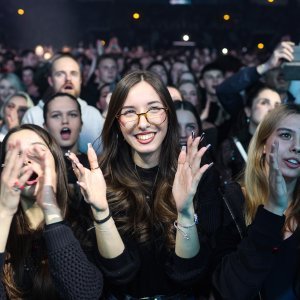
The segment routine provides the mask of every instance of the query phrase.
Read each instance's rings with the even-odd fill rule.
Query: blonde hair
[[[246,201],[245,210],[245,219],[247,225],[251,224],[255,216],[258,206],[264,204],[269,196],[269,173],[266,165],[265,144],[268,139],[282,120],[291,115],[300,115],[300,105],[294,104],[284,104],[276,108],[269,113],[260,124],[256,130],[250,143],[248,150],[248,159],[245,170],[244,177],[242,181]],[[290,228],[291,219],[296,219],[297,223],[300,224],[300,206],[299,193],[300,191],[299,178],[293,196],[293,201],[290,208],[290,214],[287,216],[286,223]]]

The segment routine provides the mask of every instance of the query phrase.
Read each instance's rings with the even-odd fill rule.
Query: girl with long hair
[[[3,270],[0,287],[0,299],[65,299],[99,299],[102,291],[102,276],[97,267],[88,260],[73,232],[64,221],[67,217],[67,210],[68,198],[66,172],[63,155],[59,147],[47,132],[39,126],[27,124],[16,127],[8,133],[3,141],[1,155],[0,219],[1,228],[0,243],[0,265]]]
[[[213,281],[220,299],[256,299],[259,295],[261,299],[299,299],[300,295],[299,283],[300,279],[299,267],[300,263],[300,234],[299,230],[300,218],[300,126],[300,106],[295,104],[288,104],[279,106],[267,114],[256,130],[249,146],[248,153],[248,159],[242,182],[228,185],[223,198],[226,209],[224,216],[224,227],[217,240],[218,245],[217,258],[220,262],[215,270]],[[220,261],[218,257],[224,257]]]
[[[200,243],[197,229],[193,199],[199,182],[204,172],[209,168],[210,164],[200,165],[202,158],[209,146],[198,149],[201,137],[188,138],[187,144],[180,151],[177,118],[170,94],[158,76],[153,73],[145,71],[135,71],[124,77],[117,85],[110,102],[102,136],[104,145],[103,152],[99,160],[90,144],[88,152],[90,169],[84,168],[73,153],[69,154],[85,200],[91,204],[99,253],[98,262],[107,279],[109,299],[155,299],[186,299],[191,292],[190,286],[205,275],[208,258],[206,243]]]

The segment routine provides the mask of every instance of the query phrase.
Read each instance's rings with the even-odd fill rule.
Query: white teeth
[[[300,163],[296,160],[294,159],[290,159],[287,161],[293,164],[298,164]]]
[[[151,134],[139,135],[135,136],[138,138],[136,139],[142,140],[146,140],[152,138],[154,135],[154,133],[149,133]]]

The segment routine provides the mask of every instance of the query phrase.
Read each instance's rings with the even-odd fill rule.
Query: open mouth
[[[33,185],[37,183],[38,179],[38,174],[35,172],[33,172],[33,173],[30,177],[26,182],[27,185]]]
[[[60,131],[61,137],[63,140],[67,140],[69,139],[71,135],[71,131],[68,127],[64,127],[63,129],[62,127],[61,133]]]
[[[73,90],[74,89],[72,84],[70,83],[68,83],[64,85],[63,88],[65,90]]]
[[[291,159],[287,159],[285,160],[287,165],[291,168],[298,168],[300,167],[300,163],[299,160],[298,160],[294,158],[289,158]]]

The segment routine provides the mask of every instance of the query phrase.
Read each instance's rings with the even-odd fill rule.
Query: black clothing
[[[260,205],[252,224],[246,228],[245,222],[243,214],[244,208],[244,197],[240,187],[236,182],[225,186],[224,201],[224,226],[220,232],[216,235],[216,241],[217,249],[215,257],[215,263],[216,267],[213,277],[213,283],[217,293],[216,299],[254,299],[260,294],[261,298],[266,300],[281,299],[297,299],[292,290],[292,286],[296,281],[300,260],[299,243],[300,245],[299,232],[299,228],[289,239],[283,240],[282,233],[285,220],[285,216],[278,216],[266,210]],[[287,295],[293,295],[294,298],[284,298],[283,293]]]
[[[176,255],[174,250],[167,249],[162,233],[159,229],[153,227],[151,237],[149,241],[144,243],[139,243],[131,236],[121,236],[125,245],[125,249],[123,253],[114,259],[105,259],[100,256],[97,257],[100,268],[105,276],[109,285],[109,290],[117,299],[122,299],[126,294],[137,298],[142,297],[160,295],[172,295],[180,293],[190,293],[192,286],[197,282],[201,282],[206,273],[209,260],[209,249],[206,242],[201,241],[200,251],[195,257],[187,259],[181,258]],[[144,194],[149,196],[147,199],[152,206],[152,190],[155,194],[155,189],[157,178],[158,167],[145,170],[136,166],[136,170],[143,185],[148,187]],[[209,202],[209,199],[204,198],[203,205],[205,208],[209,207],[205,202]],[[206,225],[205,230],[211,230]]]
[[[51,277],[57,293],[59,296],[53,299],[99,299],[101,295],[103,286],[102,274],[95,265],[88,260],[78,241],[74,236],[71,229],[62,222],[50,225],[46,225],[43,234],[44,241],[35,241],[37,246],[43,248],[45,246],[43,253],[47,254]],[[25,270],[25,280],[28,288],[29,282],[32,286],[32,279],[37,271],[37,264],[43,263],[34,257],[34,251],[30,257],[25,258],[27,263]],[[0,284],[0,300],[7,299],[3,284]],[[0,253],[0,266],[3,270],[4,262],[4,253]],[[31,299],[30,294],[27,299]]]

